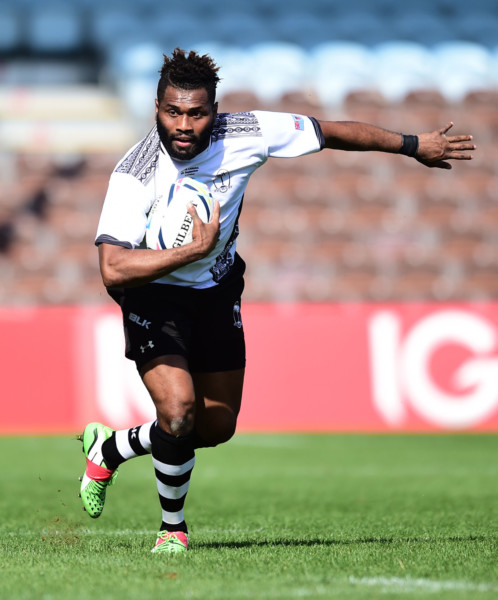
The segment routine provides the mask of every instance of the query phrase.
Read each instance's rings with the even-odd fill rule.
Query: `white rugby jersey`
[[[156,198],[167,193],[172,183],[181,177],[190,176],[203,182],[209,187],[213,197],[220,202],[220,237],[213,251],[203,259],[182,267],[154,282],[201,288],[206,288],[217,284],[229,273],[234,263],[239,218],[245,189],[252,173],[270,157],[291,158],[319,151],[323,146],[323,136],[319,125],[315,119],[302,115],[262,111],[237,113],[222,113],[217,116],[209,146],[192,160],[182,161],[172,159],[164,150],[155,126],[145,138],[129,150],[117,165],[111,176],[100,219],[95,244],[109,243],[131,248],[143,247],[148,214]]]

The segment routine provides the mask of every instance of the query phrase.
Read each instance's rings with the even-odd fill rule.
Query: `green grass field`
[[[149,456],[122,465],[116,486],[110,489],[103,517],[93,521],[82,511],[77,493],[84,460],[79,442],[69,438],[0,438],[1,473],[1,557],[0,598],[49,600],[104,599],[248,599],[339,598],[343,599],[408,598],[496,599],[498,595],[498,437],[493,435],[392,436],[360,435],[240,435],[223,447],[199,451],[185,512],[190,526],[191,547],[187,555],[172,557],[150,554],[161,515]]]

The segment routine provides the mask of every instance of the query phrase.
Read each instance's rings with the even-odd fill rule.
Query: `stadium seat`
[[[498,4],[493,0],[472,0],[472,3],[463,1],[455,2],[455,0],[438,0],[450,14],[454,15],[457,17],[465,19],[471,16],[472,14],[485,13],[498,16]]]
[[[114,80],[115,79],[139,76],[157,75],[162,63],[164,50],[159,44],[152,41],[132,41],[124,39],[110,46],[108,53],[108,69]]]
[[[116,88],[121,100],[122,100],[130,114],[141,124],[143,124],[144,131],[152,125],[155,112],[155,107],[154,100],[156,97],[157,92],[158,74],[152,75],[136,75],[121,79],[116,82]]]
[[[394,17],[392,23],[391,34],[390,38],[415,42],[429,46],[449,40],[453,38],[453,32],[449,29],[445,20],[437,15],[423,12],[415,12],[405,11]]]
[[[276,16],[272,28],[275,40],[280,40],[285,42],[299,45],[306,49],[309,49],[318,43],[333,39],[331,32],[332,23],[330,19],[314,12],[310,11],[305,11],[301,9],[287,11]]]
[[[492,48],[498,44],[498,15],[494,14],[487,12],[473,12],[463,17],[454,19],[456,38],[472,42]]]
[[[205,34],[208,40],[213,41],[230,46],[236,46],[242,48],[246,48],[256,43],[270,40],[274,37],[273,32],[267,28],[267,23],[262,19],[253,14],[231,10],[215,15],[203,25]]]
[[[392,30],[386,26],[386,20],[382,17],[374,12],[368,12],[349,12],[331,20],[327,25],[329,31],[328,40],[334,40],[338,41],[343,40],[357,43],[368,47],[386,41],[392,37]]]
[[[111,82],[115,87],[121,99],[132,116],[138,120],[151,121],[154,113],[154,99],[156,95],[158,76],[158,72],[162,65],[164,49],[157,43],[150,41],[123,41],[113,44],[108,50],[108,62],[106,72]]]
[[[490,85],[492,89],[498,90],[498,43],[490,55],[490,65],[491,69],[490,78]]]
[[[435,80],[439,89],[446,99],[451,102],[460,102],[469,92],[485,89],[489,86],[492,79],[492,56],[483,46],[469,42],[449,42],[437,45],[434,49],[434,70]]]
[[[166,11],[161,8],[151,12],[146,16],[144,25],[148,36],[162,45],[164,53],[170,53],[176,46],[186,50],[196,49],[199,43],[207,41],[212,38],[212,29],[206,26],[205,19],[201,18],[195,11],[179,12],[170,10]]]
[[[7,7],[0,7],[0,52],[13,52],[20,49],[22,43],[21,24],[21,19],[19,14],[11,8]]]
[[[397,3],[392,0],[375,0],[375,3],[370,0],[350,0],[347,2],[340,2],[338,1],[334,2],[334,11],[337,16],[344,15],[352,15],[360,13],[371,13],[377,16],[383,15],[387,12],[391,12],[394,10]]]
[[[35,52],[52,52],[59,53],[74,52],[80,50],[83,42],[83,31],[81,15],[78,9],[66,4],[51,4],[47,5],[36,5],[27,16],[26,27],[27,31],[26,38],[29,47]]]
[[[417,0],[416,7],[409,6],[405,3],[394,0],[381,0],[380,6],[377,1],[374,3],[370,0],[370,7],[374,9],[377,14],[383,14],[388,19],[392,19],[409,11],[413,12],[415,10],[419,13],[433,17],[441,16],[445,12],[442,8],[439,0]],[[366,2],[369,0],[363,0]]]
[[[375,63],[374,76],[376,87],[387,100],[395,102],[402,101],[408,94],[421,90],[431,89],[433,85],[433,55],[420,44],[412,42],[392,41],[377,46],[373,54]]]
[[[321,44],[314,48],[310,55],[310,74],[312,85],[321,103],[326,106],[340,105],[350,92],[372,88],[374,84],[372,77],[373,69],[372,55],[363,45],[351,42],[332,42]]]
[[[251,72],[253,69],[250,59],[250,54],[237,47],[215,43],[206,43],[198,45],[197,49],[200,54],[209,53],[221,69],[221,80],[218,85],[218,94],[220,98],[228,94],[235,92],[251,90]]]
[[[259,98],[263,101],[272,102],[280,98],[286,93],[302,89],[304,85],[307,71],[307,56],[305,51],[297,45],[283,42],[270,42],[256,45],[250,49],[250,55],[249,59],[253,67],[248,73],[251,79],[251,87]]]
[[[118,41],[131,38],[136,39],[143,39],[147,37],[147,31],[142,21],[140,13],[131,8],[124,10],[117,7],[109,7],[105,5],[100,5],[90,14],[89,25],[89,38],[94,47],[105,52],[110,47]]]

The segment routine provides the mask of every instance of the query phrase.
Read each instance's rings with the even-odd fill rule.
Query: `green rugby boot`
[[[81,483],[80,494],[83,504],[84,510],[93,518],[97,518],[101,515],[105,503],[107,487],[115,482],[118,472],[107,468],[102,453],[102,444],[113,435],[114,430],[100,423],[90,423],[85,428],[83,434],[77,438],[83,442],[83,449],[86,459],[86,469],[84,475],[80,479]]]
[[[158,533],[158,537],[155,545],[151,552],[154,553],[182,553],[187,551],[188,545],[188,535],[181,531],[177,532],[162,531]]]

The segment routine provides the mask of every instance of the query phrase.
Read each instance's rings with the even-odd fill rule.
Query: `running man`
[[[246,187],[253,172],[270,158],[297,157],[326,149],[349,151],[378,151],[411,156],[427,167],[451,169],[450,160],[470,160],[475,146],[470,135],[450,136],[451,122],[435,132],[405,135],[360,122],[326,122],[304,115],[260,111],[219,114],[216,96],[219,69],[209,56],[175,49],[171,57],[165,56],[157,89],[156,122],[149,134],[126,153],[111,175],[96,237],[101,274],[107,291],[122,308],[127,357],[133,360],[156,408],[157,420],[117,432],[100,423],[89,423],[81,437],[87,462],[80,491],[84,507],[92,518],[101,516],[108,486],[114,482],[119,465],[134,457],[151,453],[155,471],[162,517],[153,553],[185,552],[188,545],[188,531],[183,512],[197,448],[215,446],[233,437],[241,402],[246,358],[241,312],[245,264],[236,251],[239,217]],[[148,213],[156,199],[185,174],[208,185],[216,202],[212,222],[203,224],[192,206],[188,209],[194,221],[193,242],[178,248],[163,250],[146,249],[143,243]]]

